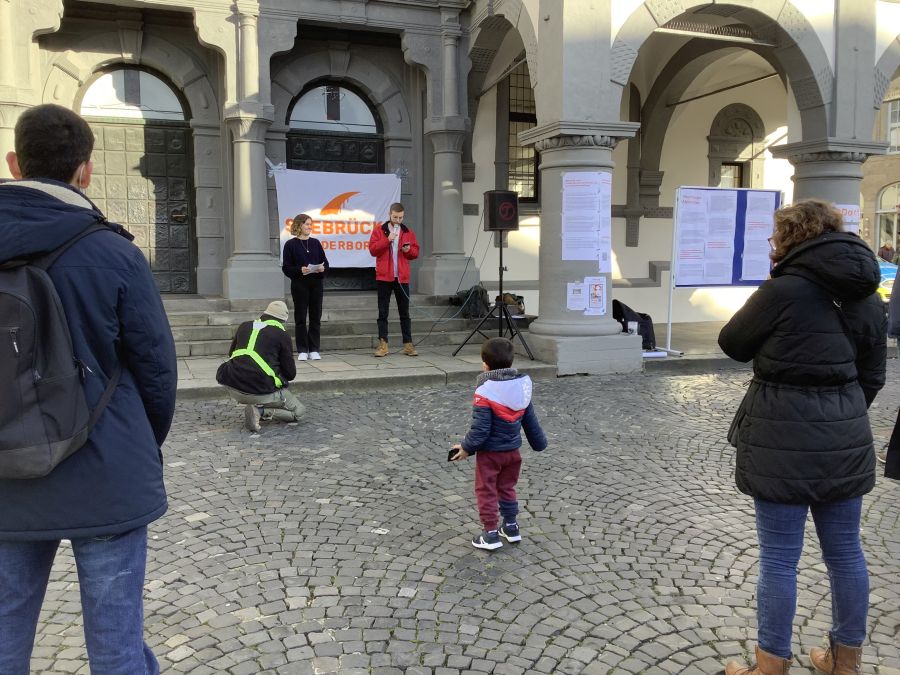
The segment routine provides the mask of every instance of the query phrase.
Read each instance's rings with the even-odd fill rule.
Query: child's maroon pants
[[[515,488],[520,474],[521,460],[519,449],[508,451],[494,451],[482,450],[476,453],[475,491],[481,523],[487,531],[496,530],[498,526],[498,504],[505,519],[514,520],[518,511]]]

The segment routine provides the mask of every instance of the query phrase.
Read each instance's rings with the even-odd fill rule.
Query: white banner
[[[285,227],[297,214],[304,213],[313,219],[312,236],[320,240],[332,267],[375,267],[375,258],[368,252],[368,242],[373,229],[389,219],[389,208],[392,203],[400,201],[401,180],[393,174],[356,174],[291,170],[274,171],[280,224]]]

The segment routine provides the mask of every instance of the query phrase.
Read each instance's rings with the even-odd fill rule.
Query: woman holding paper
[[[841,214],[824,201],[808,199],[776,211],[771,258],[775,265],[771,274],[721,331],[718,344],[733,360],[753,362],[754,376],[727,438],[737,449],[735,476],[738,490],[754,498],[760,567],[757,584],[758,641],[755,668],[732,662],[726,666],[726,675],[788,673],[792,659],[792,631],[797,599],[797,579],[807,516],[811,512],[831,587],[831,624],[827,648],[811,647],[810,659],[817,670],[828,673],[859,673],[866,628],[870,584],[859,532],[863,498],[875,485],[875,455],[867,409],[885,382],[886,333],[884,311],[876,291],[881,275],[874,255],[861,238],[843,231]]]
[[[312,219],[306,214],[301,213],[294,218],[291,230],[295,237],[285,244],[284,248],[282,269],[285,276],[291,279],[291,291],[294,307],[296,341],[299,361],[320,360],[320,327],[323,303],[323,285],[325,273],[330,266],[320,241],[311,237]],[[309,322],[307,327],[307,313]]]

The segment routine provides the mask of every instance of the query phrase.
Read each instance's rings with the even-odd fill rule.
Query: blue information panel
[[[697,187],[681,187],[677,189],[674,219],[672,274],[674,287],[757,286],[767,278],[771,268],[769,239],[774,229],[774,213],[781,205],[781,191],[764,190]]]

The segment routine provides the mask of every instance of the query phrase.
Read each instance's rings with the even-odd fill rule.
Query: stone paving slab
[[[489,554],[468,545],[477,528],[472,462],[447,464],[445,450],[463,434],[471,414],[472,383],[383,393],[314,393],[306,398],[310,418],[294,426],[266,422],[258,435],[242,431],[240,408],[221,400],[181,401],[164,454],[170,511],[152,526],[146,586],[146,635],[165,672],[202,674],[393,673],[444,675],[475,673],[720,673],[725,660],[747,656],[755,644],[755,587],[758,557],[751,500],[733,487],[734,455],[724,436],[744,389],[745,372],[681,376],[654,374],[537,380],[534,404],[551,442],[545,453],[523,449],[523,472],[518,488],[524,541]],[[866,675],[895,675],[900,669],[900,483],[881,479],[865,499],[862,532],[871,578],[869,633],[863,663]],[[87,673],[74,562],[66,545],[56,561],[37,633],[33,673]],[[813,674],[806,656],[828,630],[831,609],[826,573],[811,524],[800,568],[792,674]],[[869,411],[875,430],[892,426],[900,396],[900,362],[890,361],[887,387]]]

